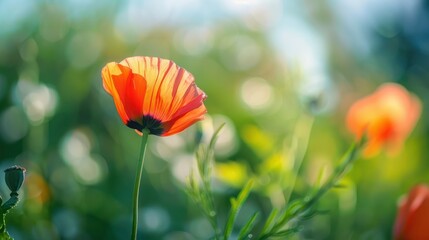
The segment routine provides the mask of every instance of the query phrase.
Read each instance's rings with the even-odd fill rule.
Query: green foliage
[[[0,240],[13,240],[13,238],[11,238],[9,234],[6,232],[2,232],[4,233],[0,233]]]
[[[252,188],[253,184],[253,180],[250,180],[241,191],[239,194],[237,198],[232,198],[231,201],[231,207],[225,227],[224,232],[224,240],[228,240],[232,232],[234,226],[235,220],[237,216],[239,211],[245,202]],[[246,230],[242,230],[242,231],[247,232],[250,230],[248,225],[254,224],[253,223],[254,219],[257,215],[253,215],[243,229],[248,228]]]
[[[196,159],[198,170],[199,176],[202,182],[202,187],[198,183],[198,178],[192,170],[190,177],[189,175],[186,191],[191,198],[196,202],[203,211],[205,215],[208,219],[215,233],[215,239],[217,239],[217,235],[219,230],[218,227],[216,212],[212,191],[211,183],[212,179],[212,167],[214,159],[214,147],[219,134],[224,125],[223,123],[214,133],[208,145],[201,143],[198,147],[196,154]]]
[[[301,199],[297,199],[287,204],[281,214],[274,208],[266,220],[258,236],[256,239],[262,240],[272,238],[286,238],[296,233],[301,229],[302,223],[312,218],[320,212],[315,210],[315,205],[326,192],[333,188],[338,187],[341,179],[351,167],[356,159],[359,151],[364,144],[364,139],[353,144],[343,156],[339,164],[336,169],[324,184],[320,185],[323,174],[321,170],[313,191],[307,196]],[[208,145],[200,144],[196,154],[197,164],[200,177],[202,181],[202,186],[199,186],[198,181],[194,173],[191,173],[187,187],[187,191],[189,195],[201,208],[212,225],[215,233],[214,239],[229,240],[234,229],[235,221],[240,210],[245,203],[251,191],[255,181],[251,178],[236,197],[230,199],[231,207],[223,231],[223,237],[220,239],[218,225],[211,186],[211,169],[214,159],[214,146],[219,133],[223,125],[214,133]],[[254,213],[246,222],[245,226],[239,231],[238,239],[246,239],[253,230],[258,214]]]
[[[258,217],[259,213],[258,214],[257,212],[252,215],[244,226],[240,231],[239,235],[237,239],[240,240],[249,239],[251,238],[250,233],[255,224],[255,222]]]

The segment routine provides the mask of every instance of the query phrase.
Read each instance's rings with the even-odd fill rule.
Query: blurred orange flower
[[[421,103],[419,99],[400,85],[392,83],[386,83],[379,87],[375,93],[359,100],[352,105],[347,115],[346,120],[348,129],[360,139],[365,133],[368,140],[367,145],[363,153],[367,156],[372,156],[379,152],[381,146],[386,146],[390,152],[398,151],[402,146],[404,141],[411,132],[420,116],[421,110]]]
[[[205,93],[195,85],[193,76],[186,70],[178,66],[172,61],[155,57],[146,57],[138,56],[125,59],[119,63],[113,62],[107,64],[102,70],[103,85],[105,90],[112,96],[118,112],[124,124],[133,129],[140,134],[144,128],[148,129],[151,135],[168,136],[182,131],[197,121],[203,119],[204,115],[207,111],[203,103],[206,98]]]
[[[428,219],[429,213],[429,187],[425,185],[417,185],[412,189],[407,197],[400,204],[398,213],[396,219],[394,229],[394,239],[399,240],[418,240],[429,239],[429,223]]]

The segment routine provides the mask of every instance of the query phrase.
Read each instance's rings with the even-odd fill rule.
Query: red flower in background
[[[346,118],[347,126],[349,130],[359,138],[366,134],[368,141],[364,153],[368,156],[376,154],[384,146],[393,151],[397,151],[402,147],[403,143],[413,129],[420,116],[421,110],[421,104],[419,99],[400,85],[392,83],[386,83],[379,87],[375,93],[359,100],[351,106]]]
[[[400,204],[395,223],[394,230],[394,240],[424,240],[429,239],[429,187],[425,185],[417,185],[412,189],[407,197]]]
[[[112,62],[107,64],[102,70],[103,85],[105,90],[112,96],[118,112],[124,124],[133,129],[140,134],[144,128],[148,129],[151,135],[168,136],[182,131],[197,121],[203,119],[205,113],[207,112],[203,102],[206,98],[205,93],[196,86],[194,82],[194,77],[184,69],[178,66],[172,61],[155,57],[131,57],[125,59],[119,63]]]

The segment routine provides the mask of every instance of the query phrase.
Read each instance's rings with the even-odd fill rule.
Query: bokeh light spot
[[[150,206],[152,207],[147,207],[140,209],[139,214],[142,220],[143,225],[142,223],[139,227],[144,231],[159,233],[165,232],[170,226],[170,217],[168,213],[164,208],[157,206]]]
[[[250,78],[243,83],[240,89],[240,94],[243,101],[248,107],[254,110],[261,110],[268,107],[273,101],[273,92],[272,88],[264,79],[260,78]]]
[[[94,154],[90,154],[91,148],[91,143],[90,139],[86,133],[80,130],[75,130],[64,137],[61,146],[61,154],[68,166],[70,166],[78,180],[84,184],[91,185],[99,183],[104,178],[107,173],[107,165],[102,157]]]
[[[19,140],[23,138],[27,134],[29,126],[26,118],[23,111],[16,107],[10,107],[0,114],[0,135],[4,141],[11,143]]]

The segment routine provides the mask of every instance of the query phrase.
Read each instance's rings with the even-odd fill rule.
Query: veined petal
[[[142,109],[144,96],[146,91],[146,80],[140,75],[132,73],[132,70],[128,67],[120,64],[114,63],[109,63],[103,70],[103,83],[107,92],[111,93],[113,97],[119,113],[125,124],[130,120],[140,120],[143,115]],[[122,108],[120,110],[118,106]],[[125,118],[121,113],[125,115]]]
[[[107,92],[113,96],[116,105],[119,113],[122,119],[127,126],[140,132],[144,128],[148,128],[151,134],[165,136],[173,134],[181,131],[195,122],[202,119],[206,109],[203,103],[206,97],[205,93],[195,85],[194,78],[189,72],[178,66],[172,61],[154,57],[129,57],[118,63],[109,63],[103,70],[103,84]]]
[[[128,115],[132,120],[141,119],[143,115],[143,100],[145,96],[147,83],[145,79],[141,75],[133,74],[129,68],[121,65],[119,65],[122,70],[124,74],[118,77],[117,75],[118,81],[126,80],[124,95],[122,96],[122,100],[124,104],[125,110]],[[125,78],[127,79],[120,79]]]
[[[188,92],[193,92],[184,97],[183,98],[181,106],[174,113],[169,120],[170,121],[179,118],[188,112],[203,105],[203,101],[206,99],[206,95],[202,91],[197,88],[195,88]]]
[[[113,78],[114,74],[115,75],[121,74],[121,71],[117,64],[112,62],[112,63],[107,64],[102,70],[103,87],[112,97],[114,101],[116,108],[121,119],[124,123],[125,125],[129,120],[129,118],[125,111],[124,106],[124,105],[121,99],[120,94],[122,95],[125,90],[125,81],[121,81],[116,84],[118,85],[115,85]]]
[[[176,65],[173,61],[152,57],[131,57],[122,61],[121,64],[128,66],[133,70],[133,73],[143,76],[147,80],[147,90],[143,106],[143,111],[145,115],[150,115],[155,118],[164,120],[171,118],[171,117],[183,103],[185,95],[190,86],[194,84],[194,78],[190,73]]]
[[[164,123],[165,130],[162,136],[167,136],[172,135],[178,133],[182,131],[196,122],[203,119],[204,115],[207,111],[204,105],[203,104],[199,107],[188,112],[179,118],[168,122]]]

